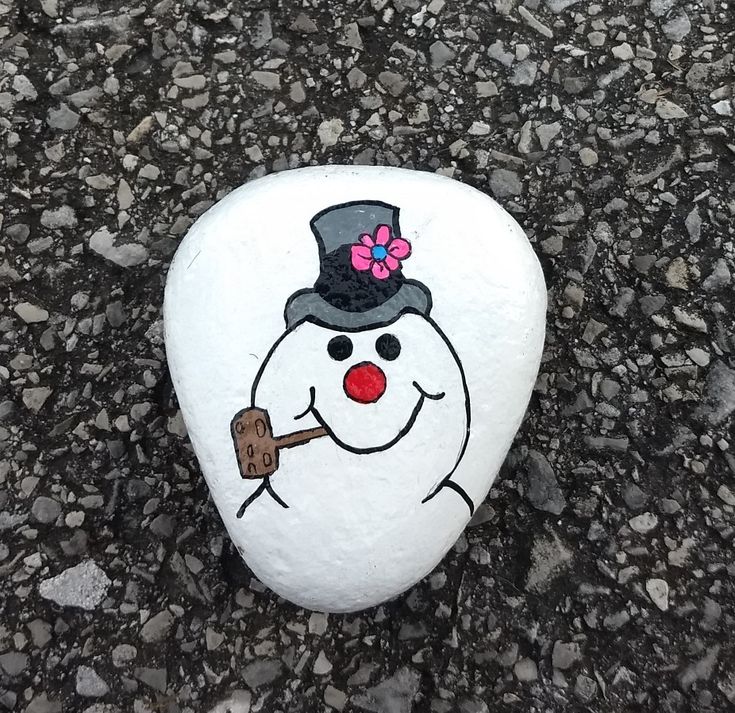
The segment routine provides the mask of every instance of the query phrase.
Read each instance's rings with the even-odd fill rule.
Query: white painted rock
[[[165,336],[171,373],[189,434],[216,505],[232,539],[256,576],[283,597],[311,609],[340,612],[373,606],[402,592],[430,572],[452,545],[486,495],[522,419],[537,373],[543,345],[546,296],[541,268],[521,228],[495,202],[478,191],[436,174],[388,168],[331,166],[285,172],[252,182],[232,192],[197,221],[181,244],[169,272],[165,300]]]

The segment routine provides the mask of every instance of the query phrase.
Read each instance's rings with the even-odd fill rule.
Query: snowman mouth
[[[327,431],[327,435],[340,447],[352,453],[359,454],[369,454],[388,450],[409,433],[422,409],[426,399],[438,401],[445,397],[445,392],[433,394],[426,391],[414,380],[412,384],[418,392],[419,397],[406,423],[399,431],[396,436],[386,443],[376,446],[360,448],[346,443],[337,436],[318,410],[315,405],[316,391],[315,387],[310,387],[310,402],[308,407],[301,413],[293,418],[297,421],[311,413],[319,424]]]

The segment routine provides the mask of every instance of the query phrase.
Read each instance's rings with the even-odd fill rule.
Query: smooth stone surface
[[[209,210],[195,223],[179,248],[168,274],[164,310],[167,357],[185,423],[215,503],[231,537],[257,578],[285,598],[314,610],[342,612],[370,607],[399,594],[431,571],[447,552],[487,494],[522,419],[536,376],[543,346],[546,293],[541,268],[520,226],[494,202],[481,192],[439,175],[390,168],[329,166],[282,172],[240,187]],[[252,406],[267,410],[274,437],[314,428],[312,441],[271,452]]]

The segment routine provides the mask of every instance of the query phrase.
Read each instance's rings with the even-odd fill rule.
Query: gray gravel
[[[670,0],[588,3],[577,0],[367,0],[361,3],[155,0],[0,0],[0,288],[0,675],[0,709],[29,713],[216,713],[344,711],[459,713],[590,711],[729,711],[735,706],[735,456],[733,442],[735,403],[735,106],[733,102],[734,11],[729,2]],[[307,613],[277,599],[252,576],[228,541],[192,455],[164,361],[161,310],[164,275],[179,240],[199,214],[242,182],[289,168],[330,162],[403,166],[450,175],[495,196],[525,227],[543,264],[549,288],[547,346],[527,418],[490,497],[438,569],[406,595],[374,610],[346,617]]]

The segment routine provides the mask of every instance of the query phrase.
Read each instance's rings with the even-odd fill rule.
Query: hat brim
[[[406,280],[397,292],[387,300],[371,309],[353,312],[338,309],[326,301],[314,289],[304,289],[293,294],[286,303],[284,314],[287,329],[291,329],[303,321],[310,321],[325,327],[345,331],[355,331],[383,326],[393,322],[404,313],[414,313],[428,317],[431,310],[432,302],[431,294],[426,286],[415,280]]]

